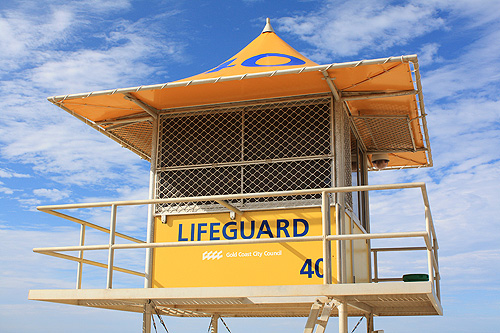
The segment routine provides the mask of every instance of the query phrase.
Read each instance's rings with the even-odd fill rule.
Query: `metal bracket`
[[[124,96],[124,98],[135,103],[136,104],[150,115],[155,119],[157,119],[158,118],[159,110],[151,106],[137,98],[131,94],[127,92]]]
[[[243,213],[242,211],[227,202],[228,201],[222,200],[214,200],[218,203],[228,209],[233,213],[235,214],[242,215]],[[235,216],[231,218],[234,219]]]
[[[330,78],[327,71],[322,71],[322,73],[334,97],[337,101],[341,100],[341,96],[340,93],[333,82],[332,83],[332,78]]]

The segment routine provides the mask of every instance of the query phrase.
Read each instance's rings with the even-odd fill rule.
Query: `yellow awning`
[[[362,139],[369,152],[385,152],[393,154],[389,167],[419,167],[432,165],[432,161],[426,131],[425,115],[416,56],[404,56],[345,63],[319,65],[306,58],[277,36],[268,24],[262,33],[242,50],[219,65],[205,72],[185,79],[162,84],[52,97],[47,99],[148,160],[150,153],[151,126],[144,125],[134,129],[137,133],[124,135],[123,130],[116,130],[119,124],[144,121],[149,115],[145,110],[164,112],[176,108],[314,94],[331,93],[334,86],[337,96],[343,100]],[[401,129],[401,135],[391,132],[393,126]],[[413,143],[401,145],[398,140]],[[389,126],[384,127],[384,120]]]

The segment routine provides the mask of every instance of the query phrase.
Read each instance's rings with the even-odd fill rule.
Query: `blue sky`
[[[371,173],[370,184],[426,181],[439,240],[444,317],[377,318],[375,326],[388,332],[496,332],[500,323],[500,222],[500,83],[500,4],[499,0],[337,1],[277,1],[91,0],[0,1],[0,273],[0,332],[68,332],[108,331],[137,332],[141,326],[141,315],[27,301],[28,289],[74,288],[75,265],[31,252],[34,247],[77,244],[78,227],[35,210],[36,206],[46,204],[147,198],[148,163],[46,101],[47,96],[167,82],[197,74],[214,67],[236,53],[258,35],[269,16],[278,35],[303,54],[320,64],[411,54],[419,55],[434,164],[434,168]],[[422,220],[390,215],[395,203],[405,199],[406,194],[397,193],[391,196],[372,196],[374,231],[394,231],[402,226],[420,231]],[[305,319],[239,320],[228,318],[227,322],[233,332],[301,332]],[[165,318],[171,332],[198,332],[208,327],[208,320]],[[139,235],[144,233],[143,211],[130,210],[122,230]],[[97,269],[86,287],[99,286],[105,273]],[[107,223],[107,212],[88,213],[94,221]],[[413,201],[408,200],[403,212],[413,216]],[[334,320],[327,331],[337,331]],[[95,234],[95,243],[107,242]]]

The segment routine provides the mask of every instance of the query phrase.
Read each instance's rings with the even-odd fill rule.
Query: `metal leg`
[[[149,302],[148,302],[144,305],[143,316],[143,324],[142,333],[150,333],[151,331],[151,306]]]
[[[218,331],[218,323],[219,315],[214,314],[211,318],[211,333],[217,333]]]
[[[339,333],[348,333],[348,321],[347,304],[345,301],[341,301],[339,305],[338,304],[339,322]]]
[[[374,329],[374,327],[373,314],[368,314],[370,315],[366,315],[367,323],[367,333],[372,333]]]

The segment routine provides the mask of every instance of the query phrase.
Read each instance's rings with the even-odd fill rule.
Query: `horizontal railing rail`
[[[426,246],[415,248],[401,248],[371,249],[375,253],[382,251],[427,250],[428,256],[428,263],[429,279],[439,299],[439,284],[440,278],[437,252],[438,244],[430,209],[425,183],[404,183],[406,184],[371,185],[270,192],[206,196],[141,200],[119,201],[41,206],[36,209],[81,224],[80,244],[76,246],[68,246],[37,248],[33,249],[34,252],[53,256],[78,262],[77,288],[81,288],[82,276],[82,265],[86,264],[107,268],[107,288],[112,288],[113,270],[144,277],[145,273],[114,266],[114,250],[199,246],[277,243],[322,241],[324,250],[333,241],[340,241],[407,238],[422,238]],[[233,207],[228,201],[241,199],[322,194],[322,219],[323,223],[330,221],[329,210],[330,201],[327,199],[329,194],[364,191],[396,190],[420,187],[425,210],[426,231],[382,233],[352,234],[336,235],[325,234],[325,228],[322,236],[287,237],[283,238],[200,241],[166,242],[148,243],[132,237],[116,232],[117,212],[117,206],[128,206],[209,201],[214,201],[230,211],[242,213],[241,208]],[[101,208],[104,207],[111,207],[111,216],[110,229],[55,211],[60,210],[90,208]],[[99,245],[85,245],[85,226],[110,234],[109,244]],[[98,250],[108,250],[108,263],[106,264],[82,258],[84,251],[95,251]],[[331,257],[326,257],[324,261],[324,272],[331,272]],[[115,236],[134,242],[129,244],[115,244]],[[58,252],[79,251],[81,255],[77,257],[60,253]],[[373,282],[388,281],[388,279],[380,279],[377,272]],[[324,273],[324,284],[332,283]],[[375,256],[374,267],[378,268]]]

